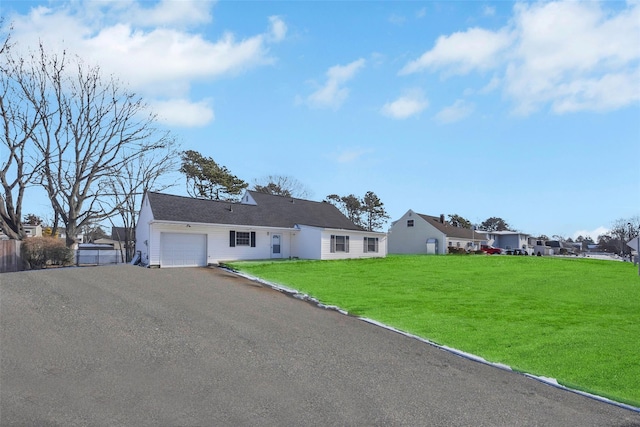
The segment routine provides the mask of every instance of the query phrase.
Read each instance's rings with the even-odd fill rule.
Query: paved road
[[[220,426],[380,426],[640,426],[638,413],[545,385],[526,377],[461,358],[415,340],[335,312],[325,310],[217,269],[150,269],[124,266],[9,273],[0,276],[0,425],[41,426]]]

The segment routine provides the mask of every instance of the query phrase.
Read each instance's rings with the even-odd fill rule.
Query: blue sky
[[[409,209],[429,215],[458,214],[476,223],[497,215],[513,227],[529,234],[596,237],[617,219],[640,215],[640,2],[632,2],[334,1],[85,1],[2,1],[2,15],[14,24],[14,40],[28,47],[42,38],[50,49],[66,48],[118,75],[158,111],[163,123],[174,132],[184,150],[192,149],[212,158],[249,183],[268,175],[289,175],[304,184],[318,201],[331,194],[363,196],[368,190],[377,193],[394,221]],[[184,182],[177,174],[171,193],[186,194]],[[46,215],[46,205],[25,206],[25,211]]]

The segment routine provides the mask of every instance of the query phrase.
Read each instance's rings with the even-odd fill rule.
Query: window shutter
[[[251,232],[250,235],[250,246],[252,247],[256,247],[256,232]]]
[[[345,236],[345,252],[349,253],[349,236]]]
[[[368,239],[369,238],[365,237],[363,239],[364,242],[363,247],[363,252],[366,253],[368,252]]]
[[[229,243],[230,247],[235,247],[236,240],[235,231],[231,230],[230,233],[230,238]]]
[[[331,235],[330,242],[330,252],[333,253],[335,252],[335,235]]]

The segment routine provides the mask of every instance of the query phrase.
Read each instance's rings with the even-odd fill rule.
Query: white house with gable
[[[449,252],[449,248],[462,249],[469,251],[479,250],[487,241],[486,232],[454,226],[447,223],[444,219],[444,214],[438,217],[421,214],[409,209],[400,219],[393,222],[388,232],[388,251],[392,254],[445,254]]]
[[[387,252],[387,233],[366,231],[354,224],[330,203],[278,196],[248,190],[239,202],[206,200],[152,192],[145,193],[136,229],[136,251],[144,265],[158,267],[177,267],[214,265],[224,261],[293,258],[326,260],[333,259],[386,257]]]

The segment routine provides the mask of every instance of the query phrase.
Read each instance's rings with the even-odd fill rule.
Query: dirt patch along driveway
[[[557,389],[525,377],[461,358],[415,340],[336,312],[324,310],[219,269],[146,269],[129,266],[109,266],[0,274],[0,425],[320,425],[349,425],[516,426],[520,425],[571,426],[640,426],[640,414]]]

